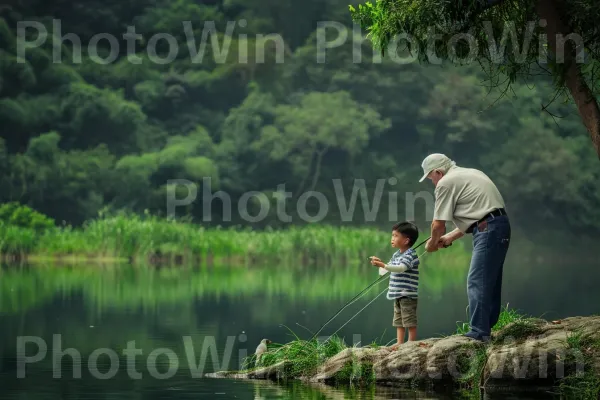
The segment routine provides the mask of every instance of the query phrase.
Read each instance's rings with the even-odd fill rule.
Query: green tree
[[[309,191],[314,190],[320,176],[324,156],[329,152],[336,150],[344,152],[355,158],[368,144],[371,139],[377,137],[381,132],[390,127],[390,120],[381,120],[379,113],[371,107],[358,103],[346,92],[320,93],[315,92],[301,95],[291,104],[277,106],[274,111],[274,123],[262,129],[260,140],[253,144],[255,148],[263,151],[272,159],[276,161],[286,160],[291,166],[295,177],[302,179],[297,192],[302,192],[310,179]]]
[[[209,178],[212,186],[219,188],[219,168],[213,159],[215,154],[214,145],[210,136],[204,128],[200,126],[188,136],[172,136],[168,138],[166,145],[160,151],[144,153],[140,155],[128,155],[120,159],[116,164],[116,168],[119,178],[117,182],[116,193],[110,205],[118,209],[130,209],[141,213],[146,209],[163,212],[168,182],[172,179],[187,179],[202,188],[204,178]],[[188,189],[177,187],[179,191]],[[188,194],[184,192],[180,197],[184,197]],[[193,206],[188,211],[193,213]],[[144,192],[146,196],[139,195]]]
[[[27,206],[20,205],[19,203],[11,202],[0,205],[0,221],[13,226],[17,226],[39,230],[42,230],[50,228],[54,226],[54,220],[42,214]]]
[[[600,52],[596,24],[600,11],[594,0],[571,2],[563,0],[478,0],[451,2],[439,0],[418,1],[408,0],[377,0],[373,3],[369,1],[356,7],[350,6],[352,17],[368,30],[375,46],[384,53],[395,37],[403,32],[411,35],[414,40],[409,46],[411,51],[418,54],[418,60],[427,63],[432,62],[431,46],[434,41],[435,56],[445,60],[479,60],[492,78],[494,84],[499,84],[498,74],[504,74],[512,84],[520,77],[549,71],[559,91],[568,90],[577,107],[582,120],[588,131],[597,154],[600,158],[600,110],[596,97],[598,69],[600,65]],[[515,34],[511,40],[514,51],[499,52],[496,39],[506,33],[505,29],[512,30]],[[543,61],[547,63],[547,68],[539,66],[540,52],[547,47],[548,51]],[[581,43],[575,44],[567,35],[573,33],[580,35]],[[448,45],[465,33],[469,33],[466,39],[457,41],[455,47]],[[547,23],[542,27],[536,22],[541,19]],[[434,33],[440,35],[440,40],[434,40]],[[584,66],[581,61],[584,57],[589,60]],[[520,51],[521,41],[525,43],[524,50]],[[449,52],[454,47],[456,54]],[[475,54],[471,53],[472,48],[476,49]],[[501,45],[506,44],[503,37]]]
[[[133,151],[137,146],[137,135],[140,135],[139,128],[146,119],[138,104],[126,101],[121,93],[106,89],[100,89],[87,84],[73,84],[65,94],[61,109],[62,129],[66,148],[86,148],[93,147],[105,142],[113,152],[121,155]]]
[[[593,186],[593,179],[600,178],[594,167],[582,173],[582,168],[564,168],[568,165],[574,166],[581,162],[577,158],[586,152],[580,152],[584,143],[582,138],[561,138],[539,119],[529,116],[519,118],[518,127],[513,135],[495,152],[482,161],[483,165],[494,172],[495,179],[506,195],[507,203],[517,205],[513,208],[516,217],[532,221],[553,220],[565,227],[589,231],[597,217],[598,211],[586,205],[596,202],[600,200],[598,189],[590,191]],[[588,154],[584,156],[585,165],[591,165]]]
[[[32,139],[24,153],[10,156],[11,171],[5,196],[10,200],[26,204],[56,219],[78,223],[97,214],[105,202],[104,195],[110,193],[115,178],[112,174],[114,156],[110,154],[105,145],[100,145],[96,148],[84,151],[80,150],[63,151],[59,148],[60,136],[57,132],[49,132]]]
[[[445,81],[437,84],[430,92],[428,101],[423,106],[419,112],[419,121],[418,128],[421,146],[429,148],[435,147],[440,148],[458,158],[466,158],[471,151],[477,154],[485,153],[493,149],[494,144],[501,144],[510,131],[497,131],[497,118],[493,118],[493,113],[485,108],[485,88],[478,84],[477,76],[464,76],[448,74]]]
[[[261,187],[271,181],[277,181],[286,176],[287,166],[282,162],[277,163],[271,160],[267,163],[265,157],[258,157],[253,142],[259,138],[263,127],[272,123],[276,100],[272,94],[262,92],[255,87],[240,105],[231,109],[220,130],[219,143],[216,149],[216,156],[218,164],[227,172],[222,178],[222,189],[239,195],[251,187]]]
[[[430,189],[417,182],[422,158],[431,151],[445,151],[463,165],[481,167],[498,182],[521,226],[552,217],[542,224],[563,224],[594,236],[599,230],[593,226],[600,190],[595,153],[588,143],[575,105],[557,101],[544,110],[543,105],[555,95],[547,77],[534,77],[535,88],[515,81],[507,93],[497,82],[499,71],[515,77],[528,70],[510,50],[511,40],[500,42],[507,15],[528,7],[509,0],[481,12],[431,0],[418,2],[403,15],[409,17],[421,9],[424,22],[403,27],[417,32],[432,12],[439,13],[434,22],[448,21],[450,34],[461,31],[452,21],[476,28],[491,15],[496,47],[507,44],[506,61],[482,69],[477,65],[426,68],[418,63],[403,63],[395,57],[382,57],[365,36],[348,25],[352,19],[340,1],[264,0],[217,0],[201,3],[194,0],[138,0],[127,2],[85,0],[82,7],[65,6],[64,0],[37,0],[26,2],[12,0],[9,7],[0,8],[0,121],[0,202],[18,201],[43,212],[57,220],[77,224],[104,209],[164,214],[168,179],[192,180],[202,190],[203,177],[211,177],[211,191],[225,190],[234,205],[244,193],[256,190],[268,195],[283,183],[295,194],[313,188],[335,202],[331,180],[340,177],[344,188],[351,187],[356,179],[365,179],[370,199],[380,178],[397,177],[397,184],[385,187],[398,193],[398,200],[382,195],[380,222],[388,227],[387,202],[402,212],[403,194]],[[82,63],[73,62],[76,53],[68,40],[60,47],[63,63],[52,62],[55,54],[51,37],[40,47],[28,49],[21,61],[17,56],[17,21],[41,21],[51,34],[53,17],[62,20],[62,34],[73,33],[82,38]],[[103,66],[91,57],[87,47],[91,36],[106,31],[118,37],[120,49],[116,61]],[[156,33],[169,33],[177,40],[179,55],[169,64],[154,63],[148,42]],[[324,63],[319,60],[319,37],[331,41],[341,32],[317,27],[317,20],[345,23],[349,35],[340,46],[326,50]],[[578,31],[587,32],[597,11],[588,0],[572,3],[581,11],[573,24]],[[199,49],[205,27],[215,20],[219,50],[208,35],[203,61],[192,60],[189,45]],[[132,24],[143,38],[135,40],[134,52],[142,63],[133,63],[122,35]],[[205,210],[199,198],[186,211],[194,221],[204,216]],[[261,226],[284,226],[271,203],[271,212]],[[167,41],[161,39],[155,48],[158,58],[168,56]],[[212,225],[219,222],[221,200],[212,202]],[[191,21],[195,43],[189,43],[182,20]],[[330,209],[324,222],[340,223],[340,216]],[[97,49],[100,54],[109,54],[109,42],[101,39]],[[442,39],[437,54],[453,61]],[[467,56],[466,43],[457,42],[457,56]],[[284,38],[283,54],[277,41],[269,39],[269,33]],[[227,22],[236,22],[232,37],[226,39]],[[393,27],[375,26],[370,37]],[[376,7],[410,2],[379,1]],[[454,19],[443,19],[449,9],[457,11]],[[525,13],[515,20],[517,26],[532,14]],[[487,36],[475,36],[478,41],[487,47]],[[35,30],[30,29],[28,40],[36,39]],[[544,175],[543,162],[552,174]],[[491,82],[479,84],[488,74]],[[264,46],[264,62],[258,58]]]

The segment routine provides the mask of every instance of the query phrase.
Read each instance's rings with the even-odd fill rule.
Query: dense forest
[[[555,226],[590,235],[598,233],[600,186],[598,162],[585,129],[573,106],[554,96],[552,82],[535,76],[503,93],[503,86],[491,89],[480,65],[421,66],[417,63],[400,64],[385,56],[380,63],[364,33],[353,30],[347,0],[104,0],[84,0],[75,4],[59,0],[29,0],[0,5],[0,201],[25,204],[60,221],[77,225],[109,209],[166,215],[167,180],[185,179],[198,184],[198,200],[176,214],[214,225],[241,222],[235,206],[245,192],[260,191],[274,204],[279,184],[295,198],[312,189],[333,199],[324,222],[339,223],[333,179],[340,179],[349,198],[355,178],[364,180],[372,195],[379,179],[397,178],[397,184],[385,187],[398,193],[397,200],[383,195],[378,221],[387,227],[388,201],[398,201],[401,219],[405,192],[433,191],[429,181],[419,184],[421,159],[431,152],[445,152],[461,166],[481,168],[497,182],[518,224],[543,229]],[[336,48],[328,49],[323,63],[318,61],[318,21],[338,21],[347,27],[348,39]],[[20,55],[18,21],[37,21],[45,25],[49,39]],[[224,191],[232,198],[232,221],[223,221],[223,203],[215,199],[210,210],[202,205],[202,185],[210,184],[211,192]],[[164,62],[173,46],[152,36],[170,33],[176,40],[178,52],[173,62]],[[283,226],[274,206],[259,226]],[[93,38],[103,32],[120,39],[118,43]],[[29,43],[36,41],[36,28],[25,29]],[[206,25],[214,22],[217,36],[206,36]],[[203,37],[207,47],[200,63],[197,57]],[[127,40],[128,27],[135,27],[136,40]],[[73,43],[74,34],[81,42],[81,59]],[[284,41],[267,40],[268,34],[279,34]],[[352,223],[362,224],[363,213],[357,213]],[[264,61],[257,57],[256,49],[264,49]],[[328,40],[338,32],[327,30]],[[360,49],[361,63],[353,58]],[[110,61],[116,43],[118,51]],[[286,212],[294,216],[293,205]]]

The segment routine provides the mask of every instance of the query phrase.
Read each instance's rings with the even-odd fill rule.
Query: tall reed
[[[300,262],[304,264],[313,264],[326,262],[351,263],[365,260],[370,253],[385,251],[389,246],[389,233],[369,228],[354,228],[313,225],[277,230],[268,229],[260,231],[247,227],[207,227],[197,224],[171,221],[152,216],[119,215],[88,221],[81,228],[55,227],[42,231],[0,224],[0,254],[12,256],[60,257],[75,256],[82,258],[99,258],[141,262],[156,260],[168,262],[184,262],[212,260],[218,258],[238,262]]]

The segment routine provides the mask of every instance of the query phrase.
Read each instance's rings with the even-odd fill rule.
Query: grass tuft
[[[369,386],[375,382],[375,375],[373,367],[373,363],[367,362],[358,362],[354,356],[352,361],[346,363],[343,368],[334,375],[334,382],[337,384],[345,384],[363,386]]]
[[[600,357],[600,338],[594,338],[579,331],[571,335],[567,339],[567,353],[565,363],[565,376],[558,385],[558,389],[561,395],[567,398],[596,399],[600,398],[600,372],[594,364]]]
[[[526,319],[526,316],[521,314],[515,309],[510,309],[508,304],[502,308],[498,321],[493,328],[494,331],[498,331],[510,324],[523,321]]]
[[[268,367],[285,361],[287,365],[285,372],[286,378],[291,379],[307,376],[314,374],[319,366],[327,360],[347,348],[346,344],[341,338],[334,336],[321,344],[315,339],[311,341],[301,340],[294,334],[297,339],[286,344],[274,344],[270,345],[271,349],[262,356],[259,365],[256,364],[256,357],[253,355],[245,359],[243,365],[243,370],[246,372],[262,367]]]
[[[513,339],[519,341],[525,340],[530,337],[540,335],[542,331],[541,327],[532,320],[528,319],[521,319],[513,322],[502,329],[497,336],[494,337],[494,341],[495,343],[509,339]]]
[[[332,336],[327,341],[320,342],[316,339],[309,341],[299,339],[297,335],[290,330],[296,339],[286,344],[271,344],[269,351],[263,355],[258,366],[254,355],[246,358],[243,363],[242,372],[250,372],[257,369],[284,363],[284,379],[295,379],[314,375],[319,367],[330,358],[349,348],[345,343],[343,339],[337,336]],[[333,383],[367,386],[375,382],[375,375],[372,362],[359,362],[353,353],[352,360],[344,365],[342,369],[333,376]]]
[[[540,333],[541,331],[532,318],[522,314],[516,310],[509,308],[508,304],[502,308],[498,321],[492,328],[492,332],[500,332],[500,334],[495,337],[495,341],[504,339],[509,337],[513,337],[517,339],[526,338]],[[466,334],[470,329],[470,324],[467,322],[459,322],[457,324],[456,334]]]
[[[456,367],[461,376],[458,380],[458,383],[460,387],[460,392],[463,397],[474,398],[480,398],[480,385],[484,371],[487,359],[487,355],[485,347],[472,344],[467,344],[457,350],[458,355],[456,361]]]

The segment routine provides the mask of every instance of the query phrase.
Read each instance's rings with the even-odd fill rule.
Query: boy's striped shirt
[[[394,272],[390,272],[390,278],[387,298],[390,300],[396,299],[402,297],[408,297],[416,299],[418,296],[418,285],[419,273],[418,269],[419,263],[419,259],[414,249],[411,248],[403,253],[399,250],[394,254],[388,264],[391,265],[399,265],[403,264],[408,269],[404,272],[400,273]]]

